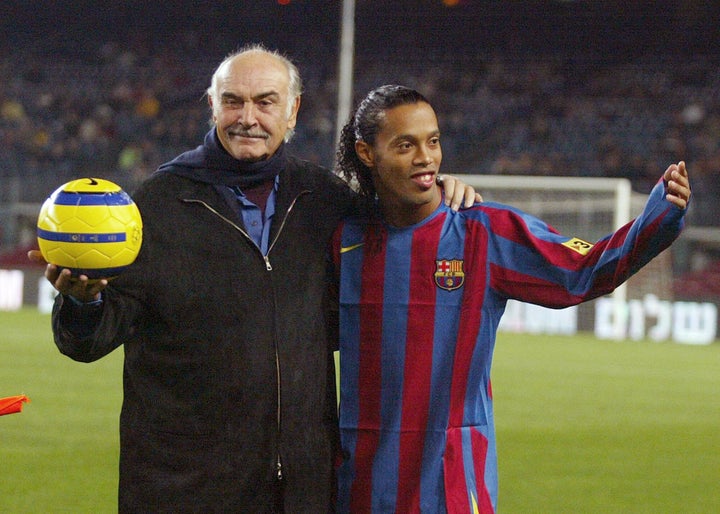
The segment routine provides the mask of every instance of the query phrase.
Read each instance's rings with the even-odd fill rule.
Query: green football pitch
[[[720,513],[720,344],[697,347],[668,343],[599,341],[590,336],[558,337],[500,334],[494,361],[493,379],[500,471],[500,513]],[[122,350],[92,364],[78,364],[59,354],[52,341],[48,316],[29,309],[14,313],[0,312],[0,397],[25,394],[32,400],[21,413],[0,417],[0,513],[103,513],[116,511],[118,444],[118,417],[121,401]]]

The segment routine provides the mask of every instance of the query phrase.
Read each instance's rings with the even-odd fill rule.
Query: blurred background
[[[508,333],[501,330],[494,360],[493,382],[500,446],[501,510],[508,513],[551,512],[655,514],[659,512],[720,513],[720,456],[715,449],[720,431],[720,346],[716,338],[720,295],[720,2],[713,0],[604,1],[600,0],[356,0],[353,95],[356,101],[372,88],[392,81],[417,88],[433,102],[441,125],[445,172],[485,176],[487,197],[489,176],[604,177],[630,179],[635,196],[646,194],[670,162],[687,161],[694,193],[686,229],[675,244],[630,280],[626,306],[632,322],[621,331],[632,340],[620,344],[594,337],[616,327],[615,310],[586,304],[589,316],[535,310],[524,304],[510,306],[503,317]],[[299,67],[306,85],[292,153],[331,168],[338,106],[341,0],[239,0],[191,1],[1,0],[0,5],[0,363],[0,396],[27,394],[32,400],[24,413],[0,419],[0,513],[92,513],[117,511],[117,417],[122,400],[122,351],[85,366],[61,357],[53,344],[48,317],[54,291],[42,277],[43,267],[29,265],[25,251],[36,246],[35,225],[42,201],[61,184],[86,175],[111,179],[130,192],[162,163],[201,143],[211,117],[204,93],[214,69],[228,53],[248,43],[261,42],[288,55]],[[578,195],[545,192],[542,202],[581,212],[589,203]],[[693,344],[657,344],[668,339]]]
[[[627,177],[636,192],[647,193],[668,164],[684,159],[690,168],[694,195],[687,236],[673,265],[684,296],[717,302],[720,295],[720,64],[720,4],[712,0],[598,1],[356,0],[353,93],[356,100],[373,87],[392,82],[414,86],[430,98],[440,118],[446,173]],[[160,164],[201,143],[210,117],[204,92],[215,67],[231,50],[255,41],[287,54],[299,67],[306,86],[292,151],[299,156],[331,168],[336,128],[341,0],[300,0],[121,2],[4,0],[0,24],[0,267],[25,266],[25,250],[35,244],[35,222],[40,203],[60,184],[85,175],[112,179],[130,192]]]

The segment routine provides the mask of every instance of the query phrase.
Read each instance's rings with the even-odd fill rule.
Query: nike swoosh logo
[[[354,245],[346,247],[342,247],[340,248],[340,252],[341,254],[344,253],[351,251],[360,247],[364,245],[364,243],[359,243]]]

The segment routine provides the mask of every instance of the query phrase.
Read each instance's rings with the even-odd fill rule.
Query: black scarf
[[[158,169],[158,173],[169,172],[194,180],[215,185],[235,186],[241,189],[251,188],[272,180],[286,167],[287,159],[285,152],[285,143],[281,144],[273,155],[263,161],[249,162],[238,160],[228,153],[219,141],[215,127],[205,135],[204,144],[193,150],[183,153],[171,161],[162,165]]]

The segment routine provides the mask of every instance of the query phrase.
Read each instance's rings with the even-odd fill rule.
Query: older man
[[[116,280],[91,282],[49,264],[45,276],[59,291],[51,323],[59,351],[78,361],[95,361],[123,344],[125,353],[123,405],[120,420],[121,434],[119,512],[271,512],[314,513],[331,511],[334,492],[333,461],[337,445],[335,384],[326,289],[326,249],[337,222],[353,210],[354,196],[340,180],[323,168],[289,156],[285,145],[296,124],[302,88],[297,68],[283,56],[254,45],[230,56],[217,67],[207,92],[214,122],[202,145],[164,165],[133,195],[144,220],[144,244],[136,262]],[[460,203],[464,189],[457,187],[454,203]]]

